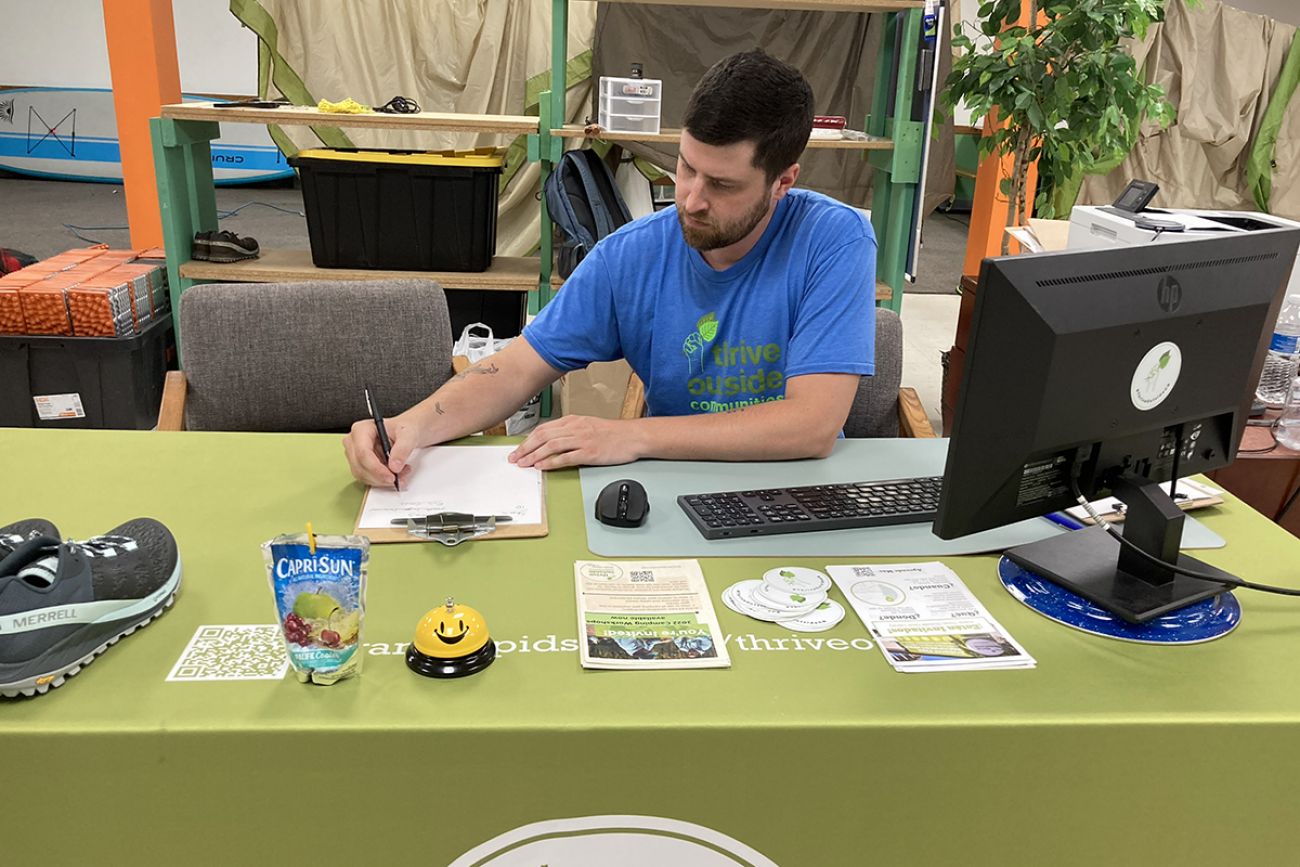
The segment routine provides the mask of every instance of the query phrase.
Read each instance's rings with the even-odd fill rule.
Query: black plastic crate
[[[109,338],[50,336],[0,335],[0,426],[135,429],[147,429],[156,426],[166,372],[175,357],[173,330],[170,314],[149,324],[141,334],[131,337]],[[81,405],[82,417],[40,418],[36,397],[50,398],[76,394],[76,400],[59,397],[55,403]]]
[[[493,150],[451,153],[341,149],[315,149],[302,151],[288,161],[300,171],[312,258],[316,267],[410,270],[484,271],[490,266],[496,245],[498,179],[503,161]]]

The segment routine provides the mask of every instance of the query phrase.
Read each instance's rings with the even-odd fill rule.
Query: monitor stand
[[[1189,577],[1148,561],[1121,544],[1100,527],[1094,526],[1007,550],[1005,556],[1028,571],[1047,578],[1129,622],[1139,624],[1229,590],[1234,576],[1178,551],[1186,516],[1157,484],[1146,479],[1124,477],[1111,486],[1114,495],[1126,504],[1126,521],[1122,524],[1124,536],[1149,554],[1188,569],[1224,577],[1224,583]]]

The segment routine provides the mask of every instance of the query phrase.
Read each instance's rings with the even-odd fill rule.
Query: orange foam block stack
[[[165,263],[139,260],[139,250],[111,250],[102,247],[69,250],[0,279],[0,333],[98,337],[124,337],[141,333],[149,323],[165,314],[168,304]]]
[[[21,334],[27,332],[19,294],[22,288],[40,279],[40,276],[27,275],[25,269],[0,277],[0,334]]]

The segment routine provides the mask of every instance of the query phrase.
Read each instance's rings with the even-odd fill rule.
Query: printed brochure
[[[654,669],[730,667],[730,661],[699,563],[694,560],[667,561],[575,561],[575,581],[579,627],[581,664],[587,668],[610,669]]]
[[[1035,667],[1035,660],[991,616],[953,571],[939,562],[905,564],[829,566],[827,571],[895,669],[903,672],[954,670],[974,670]]]

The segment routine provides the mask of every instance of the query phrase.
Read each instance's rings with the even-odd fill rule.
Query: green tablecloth
[[[583,671],[563,641],[576,639],[572,562],[587,557],[576,471],[548,475],[550,535],[542,539],[373,548],[365,641],[371,645],[362,678],[327,688],[270,680],[168,682],[166,677],[198,627],[274,621],[258,543],[311,521],[318,532],[350,531],[362,494],[347,474],[337,436],[0,430],[0,524],[33,515],[54,519],[68,536],[85,537],[141,514],[163,519],[179,540],[185,579],[175,608],[44,698],[0,703],[0,831],[5,863],[450,863],[486,841],[532,822],[582,816],[650,816],[696,824],[730,836],[780,865],[858,865],[903,858],[970,864],[1294,863],[1300,723],[1299,600],[1243,593],[1244,623],[1232,636],[1207,645],[1171,649],[1123,644],[1072,632],[1025,609],[997,586],[993,555],[944,559],[1039,662],[1036,670],[915,675],[893,673],[852,613],[814,649],[780,627],[741,618],[716,602],[723,587],[776,565],[760,558],[701,560],[733,655],[731,670],[628,673]],[[422,613],[450,594],[482,611],[504,653],[487,672],[462,681],[427,681],[408,672],[398,652]],[[1201,516],[1229,545],[1199,555],[1244,577],[1300,584],[1300,543],[1229,496],[1228,506]],[[746,863],[712,843],[702,864]],[[526,848],[484,864],[543,863]],[[863,560],[806,558],[805,566]]]

